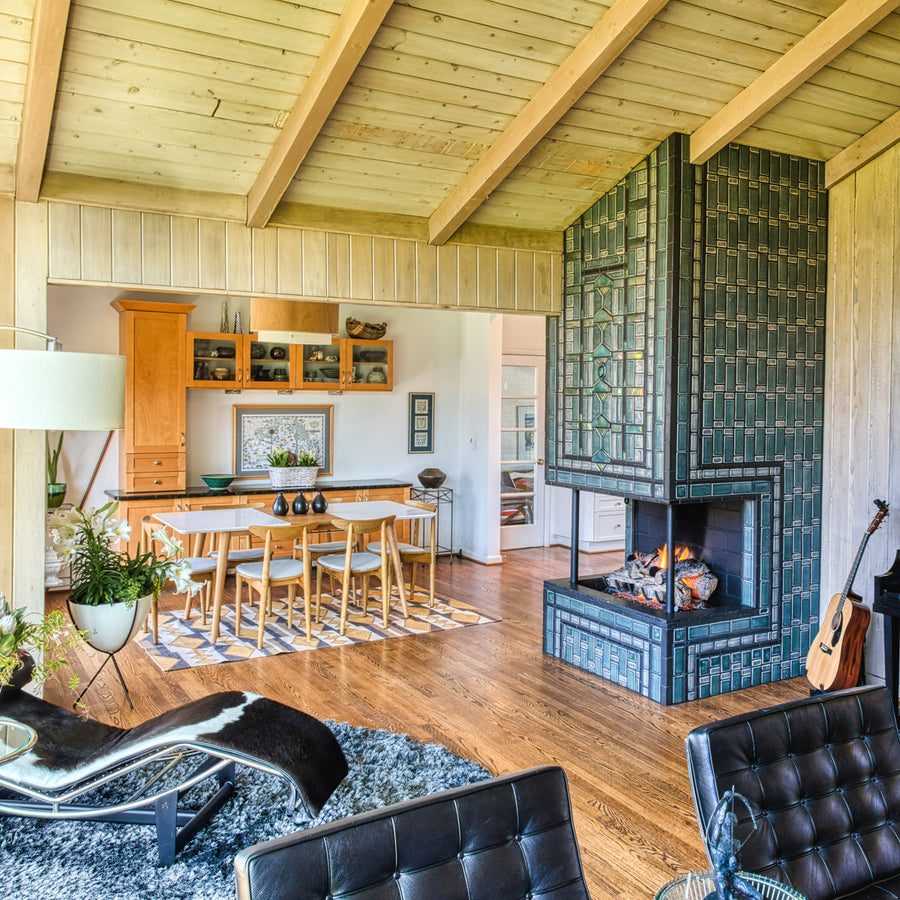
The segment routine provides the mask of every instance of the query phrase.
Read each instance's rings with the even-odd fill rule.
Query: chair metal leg
[[[81,692],[73,704],[73,708],[77,707],[83,696],[92,685],[107,663],[111,660],[115,669],[116,673],[124,691],[126,699],[130,708],[134,708],[124,679],[115,659],[115,653],[107,653],[106,658],[97,670],[86,686]]]

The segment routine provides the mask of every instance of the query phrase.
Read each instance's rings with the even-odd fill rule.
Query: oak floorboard
[[[689,729],[709,721],[806,695],[808,688],[805,678],[771,684],[666,708],[541,653],[542,581],[569,575],[569,554],[566,548],[552,547],[505,552],[503,565],[487,567],[469,561],[441,559],[437,574],[437,592],[471,604],[502,621],[431,634],[162,673],[134,642],[117,656],[136,708],[129,711],[111,666],[106,669],[83,698],[90,716],[125,727],[212,691],[239,689],[265,695],[323,718],[406,733],[417,739],[441,744],[499,774],[550,762],[561,764],[569,777],[576,826],[589,890],[594,900],[653,897],[658,887],[678,874],[707,866],[695,818],[684,754],[684,739]],[[611,571],[621,563],[621,553],[582,556],[582,573]],[[85,685],[101,657],[84,648],[72,658]],[[44,693],[53,702],[72,703],[66,687],[51,683]],[[64,594],[48,594],[48,608],[64,605]],[[178,609],[182,599],[163,596],[161,602]],[[225,602],[234,597],[229,583]]]

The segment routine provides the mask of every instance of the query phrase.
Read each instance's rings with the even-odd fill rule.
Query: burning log
[[[634,596],[662,604],[666,603],[666,572],[668,565],[666,548],[662,547],[651,554],[634,553],[627,558],[624,567],[605,576],[607,588],[611,591]],[[707,602],[717,587],[718,579],[703,561],[691,556],[687,547],[676,550],[674,568],[675,610],[705,608]]]

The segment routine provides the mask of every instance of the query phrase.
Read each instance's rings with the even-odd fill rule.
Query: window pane
[[[536,395],[536,368],[532,366],[511,366],[503,365],[502,370],[502,395]]]
[[[534,428],[535,405],[534,401],[523,399],[501,399],[501,428]]]

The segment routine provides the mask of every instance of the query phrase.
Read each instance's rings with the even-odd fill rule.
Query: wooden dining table
[[[276,526],[288,524],[308,524],[315,530],[333,530],[334,518],[358,521],[380,518],[393,515],[398,519],[434,518],[435,512],[391,501],[377,500],[335,504],[323,513],[310,512],[304,515],[275,516],[256,508],[234,507],[153,514],[153,518],[179,535],[216,534],[216,548],[226,548],[234,534],[248,534],[250,526]],[[228,564],[227,553],[219,552],[215,578],[211,641],[216,642],[219,637],[222,601]],[[406,594],[403,582],[401,558],[395,528],[387,529],[387,540],[402,607],[406,610]]]

